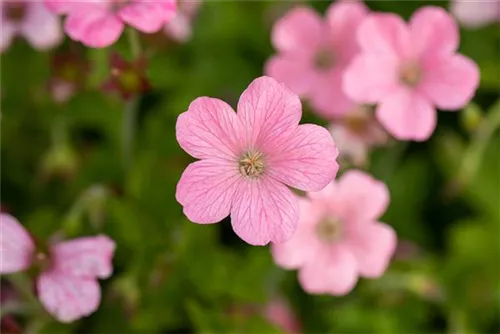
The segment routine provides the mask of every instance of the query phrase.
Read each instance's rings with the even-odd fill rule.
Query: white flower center
[[[245,177],[253,179],[257,179],[265,170],[265,166],[263,154],[254,150],[252,150],[245,153],[238,163],[240,173]]]
[[[339,240],[342,234],[342,228],[340,219],[332,218],[328,217],[317,224],[316,231],[317,235],[322,242],[327,243],[331,243],[335,242]]]

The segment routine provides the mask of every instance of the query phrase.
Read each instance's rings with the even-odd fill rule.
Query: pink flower
[[[177,186],[176,198],[183,206],[184,212],[191,221],[202,224],[216,223],[230,214],[233,229],[240,238],[253,245],[264,245],[271,241],[283,242],[290,238],[297,228],[298,218],[298,206],[296,198],[287,186],[305,190],[320,190],[330,182],[338,170],[336,159],[338,152],[328,131],[320,126],[310,124],[298,125],[302,113],[300,99],[283,85],[268,77],[262,77],[253,81],[239,98],[237,115],[230,106],[221,100],[201,96],[191,103],[187,112],[182,113],[177,120],[176,131],[177,139],[181,147],[192,156],[201,160],[190,164],[184,172]]]
[[[326,19],[322,20],[318,14],[310,8],[300,7],[295,8],[275,23],[272,33],[272,43],[279,53],[271,58],[267,63],[265,69],[266,74],[273,77],[289,86],[294,92],[310,100],[317,112],[323,116],[330,118],[343,114],[355,106],[342,90],[342,78],[345,68],[359,50],[355,38],[356,29],[367,14],[368,10],[361,2],[347,1],[332,4],[327,11]]]
[[[199,9],[202,4],[202,0],[179,0],[178,9],[177,13],[173,19],[166,23],[164,29],[165,33],[173,39],[180,42],[184,42],[188,41],[191,37],[192,31],[192,22],[197,14]]]
[[[364,105],[358,105],[339,119],[329,126],[330,132],[339,151],[339,158],[357,166],[362,166],[366,164],[369,152],[372,147],[384,145],[389,139],[387,134],[375,119],[372,113],[371,107]]]
[[[38,252],[34,243],[29,234],[15,218],[3,212],[0,216],[0,228],[1,232],[0,245],[0,274],[8,274],[28,269],[33,264],[42,268],[42,272],[38,277],[36,283],[39,299],[49,313],[62,322],[71,322],[96,311],[100,302],[100,289],[97,278],[108,278],[112,273],[112,259],[115,247],[115,243],[105,236],[79,238],[71,241],[63,241],[50,246],[48,253]]]
[[[380,277],[385,271],[395,250],[397,240],[394,230],[389,226],[377,221],[389,204],[389,194],[386,185],[361,171],[351,170],[343,175],[339,181],[332,183],[320,192],[309,193],[307,199],[300,200],[300,218],[298,230],[288,242],[281,244],[272,244],[272,254],[276,263],[285,269],[299,269],[299,281],[304,290],[309,293],[322,294],[345,295],[354,287],[359,276],[371,278]]]
[[[344,89],[348,96],[359,103],[371,104],[379,103],[376,112],[377,119],[396,139],[422,141],[428,139],[436,127],[436,114],[435,107],[445,110],[453,110],[462,108],[472,99],[479,82],[479,71],[477,65],[470,59],[456,53],[459,43],[459,33],[457,25],[451,16],[441,8],[429,6],[419,9],[412,17],[408,26],[398,15],[381,13],[371,14],[359,27],[357,37],[362,50],[346,71],[344,78]]]
[[[465,27],[476,28],[494,22],[500,22],[500,1],[496,0],[486,1],[455,0],[451,2],[450,10],[460,23],[461,22]]]
[[[45,0],[48,6],[55,12],[62,14],[67,14],[65,25],[65,29],[68,35],[74,40],[79,41],[88,46],[98,48],[109,46],[116,42],[120,36],[126,24],[128,24],[142,32],[147,33],[153,33],[161,30],[166,23],[175,16],[176,10],[176,0],[96,0],[90,1],[68,0]]]
[[[296,333],[301,333],[301,325],[298,319],[293,310],[290,306],[287,301],[280,297],[276,297],[269,302],[266,306],[264,310],[264,315],[267,320],[272,324],[276,326],[280,329],[285,333],[291,334]]]
[[[0,1],[0,52],[4,52],[9,46],[15,36],[23,36],[33,48],[40,50],[45,50],[56,46],[62,42],[63,36],[61,24],[58,17],[49,11],[42,2],[34,1],[18,1],[13,0],[9,1]]]

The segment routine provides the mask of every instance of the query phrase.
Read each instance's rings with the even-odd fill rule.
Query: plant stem
[[[125,106],[123,123],[122,136],[123,141],[122,143],[123,153],[122,151],[123,159],[123,163],[126,170],[130,169],[132,162],[132,157],[133,143],[135,135],[135,127],[138,102],[138,97],[133,97],[128,101],[127,101]]]
[[[137,30],[131,27],[128,27],[127,32],[128,39],[132,54],[133,57],[136,58],[140,55],[141,51],[140,39]]]

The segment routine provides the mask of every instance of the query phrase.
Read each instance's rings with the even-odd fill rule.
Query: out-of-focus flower
[[[75,93],[78,89],[84,87],[86,75],[90,65],[83,59],[80,56],[77,52],[68,52],[66,53],[58,53],[52,58],[51,65],[51,77],[48,86],[54,100],[59,103],[67,102]]]
[[[111,77],[104,83],[102,87],[104,90],[109,92],[116,91],[120,93],[124,99],[128,99],[136,95],[144,92],[150,89],[150,85],[146,78],[146,58],[141,57],[132,62],[128,62],[125,60],[117,53],[112,53],[110,59]]]
[[[49,246],[48,251],[39,251],[29,234],[15,218],[3,212],[0,216],[0,228],[2,232],[0,243],[0,274],[17,272],[28,269],[31,265],[37,266],[41,271],[36,283],[39,299],[48,312],[62,322],[70,322],[93,313],[98,307],[101,297],[100,289],[97,278],[108,278],[112,273],[112,259],[115,247],[115,243],[106,236],[87,237],[55,243]]]
[[[344,90],[354,100],[360,103],[372,104],[379,103],[376,110],[377,119],[396,139],[422,141],[428,139],[436,128],[437,119],[435,107],[444,110],[455,110],[464,107],[474,95],[479,83],[479,69],[471,59],[456,53],[459,43],[459,32],[455,20],[442,8],[427,6],[414,13],[408,26],[398,15],[381,13],[371,14],[361,25],[358,30],[358,38],[362,51],[353,61],[346,71],[344,78]]]
[[[234,232],[251,245],[264,245],[270,242],[283,242],[290,238],[297,228],[298,218],[297,198],[287,186],[307,191],[316,191],[322,189],[333,179],[338,169],[336,160],[338,152],[329,132],[320,126],[310,124],[298,125],[302,113],[300,99],[283,85],[268,77],[262,77],[253,81],[239,98],[237,115],[230,106],[221,100],[201,96],[191,103],[188,110],[178,117],[176,128],[177,139],[181,147],[192,156],[201,160],[190,164],[184,172],[177,186],[176,197],[190,221],[205,224],[218,222],[230,214]]]
[[[272,33],[272,43],[279,53],[271,58],[266,64],[265,73],[286,84],[296,93],[310,100],[312,105],[320,115],[330,118],[341,115],[349,111],[355,104],[342,92],[342,78],[345,68],[358,52],[359,48],[355,39],[357,27],[367,15],[368,11],[362,2],[345,2],[333,3],[328,10],[324,21],[313,9],[302,7],[294,8],[275,24]]]
[[[192,30],[192,25],[202,3],[202,0],[179,0],[178,6],[178,10],[174,18],[167,23],[164,28],[165,33],[170,37],[175,40],[181,42],[185,42],[191,38]]]
[[[290,306],[287,301],[280,297],[276,297],[271,300],[266,306],[264,310],[264,317],[272,324],[276,326],[284,332],[284,333],[291,334],[301,333],[301,325],[296,315],[293,310]]]
[[[333,123],[329,126],[330,131],[339,151],[339,158],[344,160],[357,166],[362,166],[366,164],[369,151],[372,147],[384,145],[389,139],[387,134],[375,119],[371,107],[364,105],[358,105],[337,121]]]
[[[65,25],[65,32],[73,39],[81,42],[87,46],[98,48],[109,46],[116,42],[120,36],[126,24],[131,26],[144,33],[153,33],[162,29],[165,24],[175,16],[177,8],[175,0],[97,0],[91,1],[65,0],[46,0],[46,3],[50,9],[59,14],[67,14]]]
[[[304,290],[310,293],[319,294],[345,295],[354,287],[359,276],[371,278],[380,277],[385,271],[396,248],[397,240],[394,230],[389,226],[377,221],[389,204],[389,193],[385,184],[360,171],[350,170],[343,175],[339,181],[330,183],[323,191],[308,194],[308,199],[300,199],[300,218],[298,230],[288,242],[280,244],[272,244],[272,253],[275,261],[278,265],[287,269],[299,269],[299,281]]]
[[[495,22],[500,22],[500,1],[496,0],[486,1],[460,0],[453,0],[450,5],[450,10],[460,23],[467,27],[474,28],[480,27]]]
[[[23,36],[33,48],[40,50],[44,50],[52,48],[60,44],[63,38],[63,33],[61,23],[57,15],[48,10],[43,2],[37,1],[3,0],[0,3],[0,52],[4,52],[10,45],[14,36]]]

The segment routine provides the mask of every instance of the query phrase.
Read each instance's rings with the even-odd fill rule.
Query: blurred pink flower
[[[108,278],[112,273],[112,259],[115,247],[115,243],[106,236],[88,237],[56,243],[50,246],[47,254],[37,251],[34,243],[29,234],[15,218],[3,212],[0,216],[0,228],[2,232],[0,240],[0,274],[11,273],[27,269],[33,264],[43,268],[37,279],[37,288],[39,299],[46,309],[61,322],[71,322],[96,311],[100,302],[100,288],[96,278]]]
[[[61,23],[57,15],[50,12],[42,2],[38,1],[1,0],[0,5],[0,52],[4,52],[9,46],[15,36],[23,36],[33,48],[40,50],[44,50],[52,48],[60,44],[63,38]]]
[[[184,212],[191,221],[202,224],[216,223],[230,214],[234,231],[241,238],[252,245],[264,245],[271,241],[283,242],[290,238],[297,228],[298,216],[297,199],[287,186],[309,191],[319,191],[332,180],[338,169],[336,159],[338,152],[328,131],[320,126],[310,124],[298,125],[302,113],[300,99],[283,85],[268,77],[262,77],[253,81],[240,97],[237,115],[229,105],[219,99],[200,97],[191,103],[187,112],[182,113],[177,120],[176,131],[177,139],[181,147],[192,156],[201,160],[190,164],[184,172],[177,186],[176,198],[183,206]]]
[[[366,164],[369,151],[372,147],[384,145],[389,139],[387,134],[375,119],[370,106],[362,105],[358,105],[339,119],[329,126],[330,132],[339,151],[339,158],[359,167]]]
[[[476,28],[482,26],[495,22],[500,22],[500,1],[496,0],[484,1],[460,0],[455,0],[451,2],[450,9],[452,13],[457,19],[461,23],[465,26],[472,28]]]
[[[278,265],[287,269],[299,269],[299,281],[304,290],[309,293],[322,294],[345,295],[354,287],[359,276],[371,278],[380,277],[386,270],[396,247],[397,239],[394,230],[389,226],[377,221],[389,204],[389,193],[386,185],[361,171],[351,170],[343,175],[339,181],[330,183],[323,191],[308,194],[308,199],[300,199],[300,217],[298,230],[288,242],[281,244],[272,244],[272,253],[275,261]]]
[[[358,30],[358,38],[362,51],[353,61],[346,71],[344,78],[344,90],[356,102],[370,104],[379,103],[376,112],[377,119],[396,139],[422,141],[428,139],[436,127],[436,107],[445,110],[453,110],[463,108],[474,95],[479,83],[479,71],[477,66],[471,59],[456,53],[459,43],[459,31],[454,19],[442,8],[427,6],[414,13],[408,27],[400,17],[394,14],[379,13],[371,14],[361,25]]]
[[[173,19],[166,23],[164,29],[165,33],[173,39],[181,42],[185,42],[191,38],[192,30],[192,23],[196,16],[200,7],[202,4],[202,0],[179,0],[177,13]]]
[[[61,14],[67,14],[65,25],[65,29],[68,35],[73,39],[81,42],[87,46],[97,48],[106,47],[116,42],[120,36],[126,24],[128,24],[140,31],[146,33],[153,33],[161,30],[166,23],[176,15],[176,0],[98,0],[90,1],[68,0],[45,0],[47,5],[55,12]]]
[[[282,298],[276,297],[271,300],[266,306],[264,310],[264,315],[267,320],[272,324],[276,326],[284,332],[288,334],[301,333],[301,325],[298,319],[293,310],[290,306],[287,301]]]
[[[265,73],[288,85],[294,92],[310,100],[313,106],[320,115],[330,118],[341,115],[351,109],[354,105],[342,90],[342,78],[345,68],[351,60],[359,51],[355,36],[357,28],[369,11],[362,2],[346,1],[332,4],[328,10],[324,21],[312,8],[298,7],[291,10],[282,18],[275,23],[272,33],[272,43],[279,53],[266,62]]]

